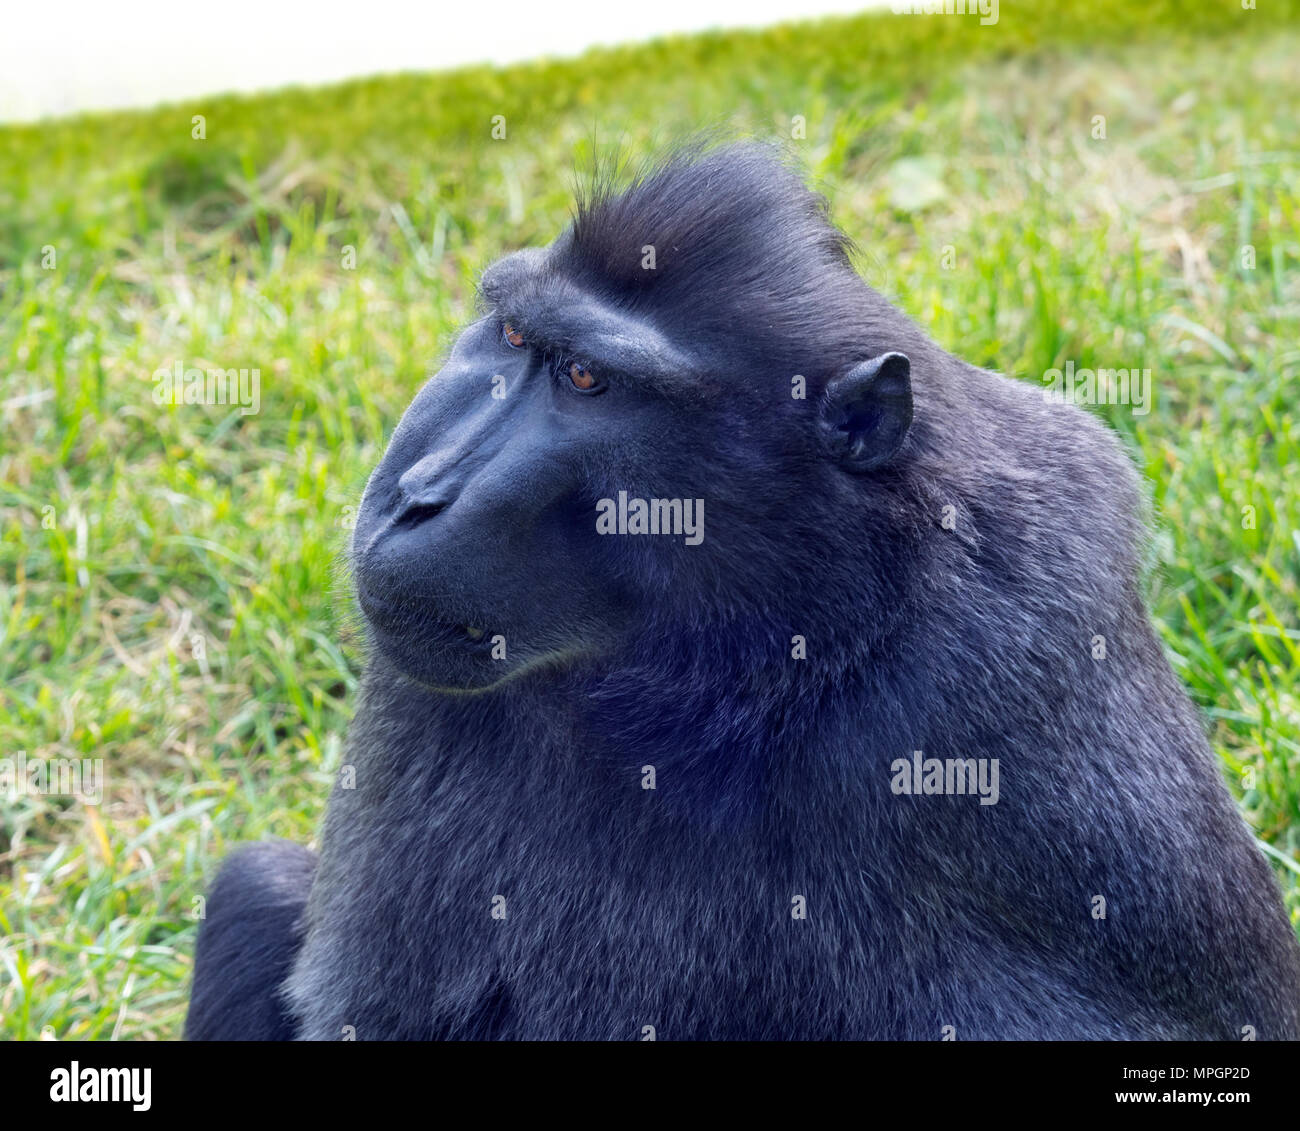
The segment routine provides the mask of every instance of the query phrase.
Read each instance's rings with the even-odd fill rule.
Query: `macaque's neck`
[[[577,671],[523,678],[483,693],[440,695],[378,668],[368,673],[350,736],[348,756],[359,768],[403,789],[439,793],[455,780],[462,802],[499,805],[521,788],[533,799],[523,812],[573,813],[587,805],[612,816],[626,806],[637,812],[652,790],[660,813],[707,825],[761,822],[769,796],[808,806],[819,788],[842,794],[864,758],[878,760],[909,741],[900,729],[912,722],[876,701],[874,726],[854,724],[848,734],[841,721],[830,734],[827,719],[845,719],[844,704],[868,692],[847,679],[829,683],[794,660],[746,668],[715,654],[690,659],[680,673],[623,667],[595,676]],[[817,700],[832,695],[839,710],[816,710]],[[791,671],[808,675],[803,684],[791,681]],[[818,758],[824,759],[820,773],[808,772]],[[539,807],[539,797],[550,795],[553,803]]]

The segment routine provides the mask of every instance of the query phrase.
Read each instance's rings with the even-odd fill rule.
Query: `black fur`
[[[195,961],[203,976],[195,978],[185,1030],[186,1040],[290,1040],[294,1034],[294,1022],[284,1009],[279,990],[290,970],[302,938],[302,918],[316,865],[316,856],[303,847],[284,841],[271,841],[241,847],[226,860],[207,900]]]
[[[622,195],[597,190],[552,248],[509,257],[484,277],[485,310],[406,414],[367,489],[352,547],[358,592],[374,645],[347,751],[356,788],[335,787],[288,998],[303,1038],[542,1038],[796,1038],[1018,1038],[1209,1038],[1300,1037],[1300,954],[1269,869],[1232,804],[1194,712],[1164,658],[1139,597],[1140,498],[1136,474],[1113,435],[1085,413],[948,355],[858,278],[819,198],[762,148],[742,147],[688,154],[641,178]],[[200,943],[190,1035],[285,1035],[274,991],[299,932],[295,915],[262,916],[253,857],[239,855],[220,876]],[[705,540],[595,535],[594,506],[618,494],[705,500]],[[918,749],[928,758],[999,759],[1001,799],[895,795],[890,765]],[[618,377],[597,397],[564,385],[570,359]],[[466,624],[507,641],[508,658],[494,660],[462,631]],[[526,340],[517,351],[501,338],[503,319]]]

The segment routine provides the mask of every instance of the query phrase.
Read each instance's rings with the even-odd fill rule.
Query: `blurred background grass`
[[[1158,624],[1185,685],[1204,710],[1227,778],[1274,865],[1300,924],[1300,442],[1296,424],[1300,329],[1299,5],[1069,3],[978,17],[875,17],[670,40],[552,63],[389,78],[0,129],[0,757],[102,757],[108,782],[102,805],[50,796],[0,797],[0,1035],[11,1038],[177,1037],[196,925],[191,912],[216,862],[235,842],[271,835],[313,838],[347,723],[359,662],[337,563],[361,488],[389,430],[471,308],[476,271],[504,250],[550,239],[566,220],[575,168],[613,144],[639,154],[708,128],[787,140],[861,248],[862,273],[960,357],[1035,381],[1055,365],[1151,368],[1156,396],[1150,416],[1101,407],[1151,481],[1157,526],[1149,587]],[[190,366],[261,369],[261,412],[154,405],[152,373],[181,360]],[[507,138],[491,138],[493,116],[505,116]],[[205,116],[206,139],[192,138],[192,116]]]

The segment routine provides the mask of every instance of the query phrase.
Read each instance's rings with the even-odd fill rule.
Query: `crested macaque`
[[[481,310],[403,416],[365,490],[349,553],[368,662],[344,760],[353,774],[333,790],[317,856],[281,841],[242,848],[219,873],[201,932],[187,1036],[196,1039],[941,1039],[1271,1039],[1300,1037],[1300,953],[1270,870],[1227,792],[1197,716],[1154,635],[1140,592],[1141,482],[1113,433],[1084,411],[948,354],[859,277],[821,198],[764,146],[744,145],[681,152],[623,186],[590,191],[551,246],[507,255],[481,277]]]

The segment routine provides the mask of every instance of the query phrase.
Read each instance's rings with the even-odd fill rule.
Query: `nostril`
[[[404,527],[415,527],[434,517],[446,508],[446,502],[410,502],[401,507],[394,521],[394,525]]]

